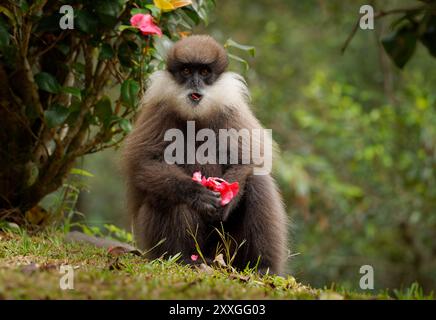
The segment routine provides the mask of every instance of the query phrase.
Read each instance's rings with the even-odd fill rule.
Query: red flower
[[[143,35],[151,35],[155,34],[161,36],[162,32],[160,28],[153,22],[153,17],[149,14],[142,14],[138,13],[138,14],[133,15],[130,20],[131,25],[141,31]]]
[[[239,183],[237,182],[229,183],[221,178],[215,177],[210,177],[206,179],[204,176],[202,178],[201,172],[195,172],[193,175],[192,180],[200,183],[204,186],[213,191],[220,192],[221,196],[221,205],[223,206],[229,203],[232,199],[232,198],[236,196],[239,191]]]
[[[198,259],[198,255],[193,254],[192,256],[191,254],[191,259],[192,261],[196,261]]]

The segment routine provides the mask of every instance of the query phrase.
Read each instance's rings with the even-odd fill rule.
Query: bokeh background
[[[281,157],[277,160],[274,173],[282,191],[292,223],[292,256],[290,263],[291,272],[299,281],[321,287],[335,284],[348,288],[359,289],[359,267],[368,264],[375,268],[375,290],[399,288],[417,281],[428,291],[436,288],[436,85],[435,61],[421,45],[404,70],[397,69],[385,54],[379,42],[380,37],[389,33],[390,18],[377,21],[375,30],[359,30],[343,56],[340,50],[358,17],[360,7],[366,1],[314,0],[302,1],[296,0],[218,0],[209,25],[197,32],[211,34],[223,43],[229,38],[256,48],[256,57],[245,57],[251,67],[247,70],[243,64],[233,61],[230,69],[243,73],[251,89],[254,111],[266,128],[270,128],[281,149]],[[91,225],[113,224],[129,229],[124,200],[124,187],[118,168],[120,150],[108,150],[82,159],[78,165],[95,175],[86,179],[88,191],[81,194],[78,207]],[[388,1],[372,1],[376,8],[400,7],[416,1]]]

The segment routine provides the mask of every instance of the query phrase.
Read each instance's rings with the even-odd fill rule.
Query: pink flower
[[[195,254],[191,255],[191,259],[192,261],[196,261],[198,259],[198,255],[193,255]]]
[[[130,20],[131,25],[141,31],[143,35],[152,35],[156,34],[157,35],[162,36],[162,32],[160,28],[153,22],[153,17],[149,14],[143,14],[140,13],[133,15]]]
[[[192,180],[196,181],[211,190],[215,191],[220,192],[221,196],[221,205],[224,206],[230,202],[237,194],[239,191],[239,182],[229,183],[223,179],[216,177],[210,177],[206,179],[204,176],[202,178],[201,172],[195,172],[193,175]]]
[[[194,172],[193,175],[192,179],[197,182],[201,183],[202,179],[202,177],[201,172]]]

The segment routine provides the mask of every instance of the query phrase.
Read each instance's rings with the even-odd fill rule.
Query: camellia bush
[[[157,69],[164,67],[165,49],[174,41],[189,34],[193,27],[201,23],[207,23],[208,13],[214,6],[214,0],[181,1],[169,0],[152,1],[140,0],[55,0],[5,0],[0,5],[0,218],[22,224],[26,212],[36,206],[43,197],[59,188],[79,157],[118,145],[131,128],[131,122],[138,110],[138,103],[148,75]]]

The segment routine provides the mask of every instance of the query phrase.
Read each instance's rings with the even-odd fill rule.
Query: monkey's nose
[[[198,102],[197,103],[202,99],[203,95],[197,92],[193,92],[188,95],[190,99],[194,102]]]

